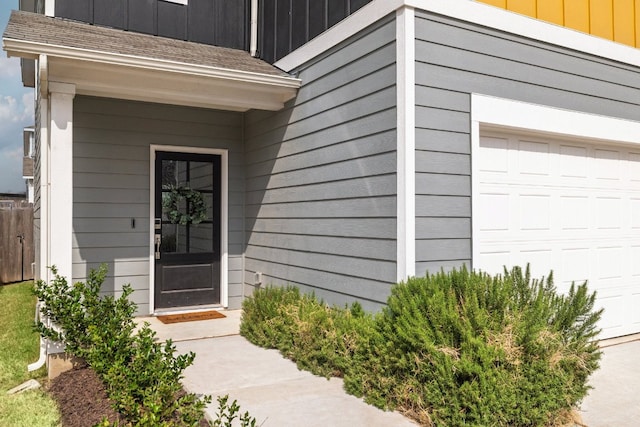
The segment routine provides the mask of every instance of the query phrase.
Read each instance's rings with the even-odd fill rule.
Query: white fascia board
[[[485,4],[469,0],[373,0],[345,19],[291,53],[277,61],[274,65],[283,70],[289,72],[311,60],[402,7],[408,7],[449,17],[539,41],[635,66],[640,66],[640,50],[629,46],[591,35]]]
[[[7,52],[8,56],[17,56],[25,58],[36,58],[40,55],[76,60],[80,60],[170,72],[252,83],[263,85],[290,88],[300,88],[301,80],[291,77],[277,76],[238,70],[194,64],[190,64],[153,58],[149,58],[68,47],[3,38],[3,47]]]

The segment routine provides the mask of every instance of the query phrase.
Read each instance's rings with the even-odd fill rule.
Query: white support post
[[[415,13],[412,7],[403,7],[397,10],[396,19],[396,64],[397,76],[396,80],[397,100],[397,281],[403,281],[410,277],[415,275],[416,249],[415,230]]]
[[[55,265],[60,275],[72,281],[73,189],[73,99],[75,95],[75,85],[66,83],[49,82],[49,175],[50,179],[49,190],[49,239],[48,243],[50,248],[48,266]]]

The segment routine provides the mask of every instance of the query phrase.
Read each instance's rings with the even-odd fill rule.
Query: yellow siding
[[[589,9],[589,0],[564,0],[564,16],[565,26],[582,32],[589,33],[590,31],[589,16],[590,16]]]
[[[615,0],[613,3],[613,20],[614,40],[621,43],[635,46],[635,31],[634,0]]]
[[[608,39],[613,40],[613,13],[612,0],[590,0],[590,20],[591,34]]]
[[[536,0],[507,0],[507,9],[518,13],[530,16],[536,16]]]
[[[536,17],[542,20],[554,23],[560,25],[564,25],[564,9],[563,0],[537,0],[537,12]]]
[[[556,24],[636,47],[640,47],[640,0],[477,0],[481,2]]]
[[[635,21],[635,45],[636,47],[640,47],[640,0],[635,0],[635,15],[634,13]]]

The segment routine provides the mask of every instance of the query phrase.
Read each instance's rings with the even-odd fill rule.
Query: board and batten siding
[[[138,305],[138,313],[149,313],[149,200],[150,144],[229,149],[229,308],[239,308],[242,298],[244,191],[244,180],[242,132],[243,116],[239,113],[80,96],[76,96],[74,103],[74,141],[73,164],[74,198],[73,217],[73,280],[84,280],[90,270],[105,262],[109,268],[105,289],[119,295],[123,284],[130,283],[135,291],[132,298]]]
[[[640,120],[640,73],[637,68],[494,30],[421,11],[416,11],[416,275],[471,263],[471,185],[470,130],[471,93],[475,93],[577,111],[634,120]]]
[[[246,216],[247,244],[245,259],[247,293],[252,292],[255,272],[263,272],[263,284],[296,285],[304,291],[312,291],[329,304],[344,304],[358,298],[365,308],[376,310],[387,299],[390,287],[396,276],[396,114],[395,20],[386,19],[296,70],[303,83],[297,97],[278,113],[252,111],[247,114],[245,138],[247,170]]]

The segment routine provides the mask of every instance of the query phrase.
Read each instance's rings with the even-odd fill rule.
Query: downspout
[[[38,251],[40,251],[39,279],[48,281],[48,271],[45,266],[49,265],[49,251],[48,249],[49,241],[48,237],[42,238],[43,231],[48,234],[48,184],[49,180],[48,175],[48,132],[43,132],[43,128],[48,121],[48,113],[44,114],[44,125],[42,106],[47,103],[42,101],[48,90],[48,59],[46,55],[41,55],[35,64],[37,65],[36,72],[34,101],[40,105],[39,113],[40,117],[37,123],[40,127],[40,184],[40,206],[41,212],[45,212],[44,219],[41,213],[40,236],[40,241]],[[35,371],[45,365],[47,357],[48,341],[40,335],[40,344],[39,359],[27,367],[29,372]],[[35,310],[35,322],[37,323],[41,316],[42,301],[37,300]],[[48,248],[43,253],[42,248],[43,244]],[[49,326],[48,319],[44,319],[44,323]]]
[[[254,58],[257,54],[258,32],[258,0],[251,0],[251,4],[250,39],[250,53]]]

